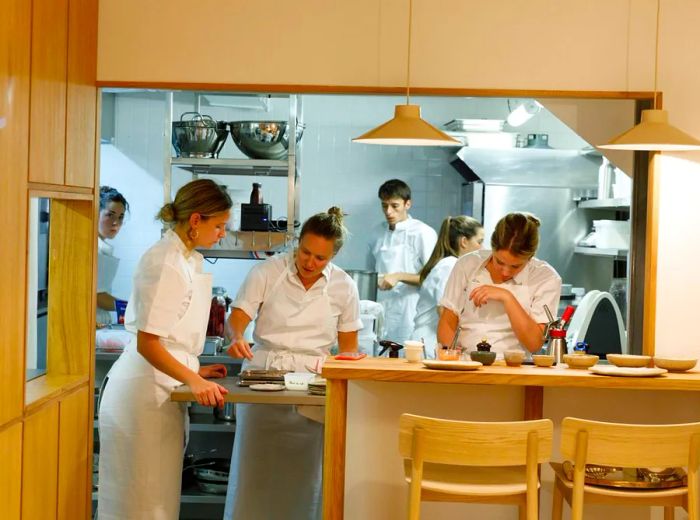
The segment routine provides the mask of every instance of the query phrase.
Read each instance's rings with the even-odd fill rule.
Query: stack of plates
[[[308,393],[311,395],[316,395],[325,396],[326,392],[326,379],[318,378],[308,383]]]

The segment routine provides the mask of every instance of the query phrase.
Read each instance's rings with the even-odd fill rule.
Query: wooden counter
[[[324,449],[323,502],[324,519],[342,520],[344,513],[345,467],[348,380],[408,383],[425,383],[479,385],[501,385],[518,386],[524,388],[524,402],[523,419],[542,419],[544,387],[565,387],[610,389],[700,391],[700,371],[681,373],[670,373],[655,377],[618,377],[597,375],[585,370],[562,368],[542,368],[526,365],[519,367],[508,367],[502,362],[473,371],[429,370],[420,363],[409,363],[404,359],[367,358],[357,361],[339,361],[330,359],[323,365],[322,374],[327,380],[327,399]]]
[[[325,396],[310,395],[303,391],[292,391],[286,390],[270,392],[250,390],[248,387],[241,387],[237,385],[238,377],[227,377],[211,380],[227,388],[228,392],[224,397],[226,402],[262,404],[297,405],[310,405],[321,406],[325,405]],[[192,402],[196,401],[190,389],[187,385],[182,385],[171,392],[171,400],[176,401]]]

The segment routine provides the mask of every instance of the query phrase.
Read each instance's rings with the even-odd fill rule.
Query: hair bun
[[[327,210],[327,213],[335,218],[339,221],[342,222],[344,216],[343,212],[341,208],[336,206],[333,206]]]

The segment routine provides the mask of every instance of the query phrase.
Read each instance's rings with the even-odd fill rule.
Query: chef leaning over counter
[[[157,217],[172,228],[141,257],[133,278],[133,287],[125,315],[125,329],[136,336],[127,346],[108,374],[99,410],[100,454],[98,505],[98,519],[104,520],[177,520],[179,513],[183,452],[185,441],[186,408],[184,404],[170,401],[170,392],[182,383],[187,384],[200,404],[212,406],[223,403],[225,388],[205,378],[226,376],[226,368],[222,365],[200,366],[198,358],[204,346],[211,296],[211,275],[202,272],[202,255],[195,251],[195,247],[210,247],[224,236],[232,202],[225,189],[207,178],[188,183],[179,189],[173,202],[162,207]]]
[[[458,343],[467,350],[475,350],[475,345],[485,338],[492,346],[492,350],[501,353],[509,349],[522,348],[529,352],[535,352],[542,347],[544,329],[548,321],[544,306],[557,310],[561,289],[561,278],[548,263],[534,258],[539,242],[540,221],[531,214],[514,212],[507,214],[497,224],[491,238],[491,251],[483,250],[468,254],[460,258],[453,269],[447,284],[441,304],[443,311],[438,326],[438,340],[443,346],[451,343],[458,325],[461,329]]]
[[[358,351],[357,331],[363,326],[359,316],[359,299],[356,285],[346,273],[330,261],[341,248],[346,233],[340,208],[334,207],[307,219],[302,227],[298,247],[292,254],[276,256],[253,267],[238,293],[229,320],[232,343],[228,352],[232,357],[245,358],[242,369],[279,369],[303,372],[318,368],[337,342],[340,352]],[[297,413],[293,406],[248,404],[236,406],[236,430],[224,519],[264,519],[309,520],[321,518],[321,487],[324,426]],[[242,335],[253,317],[255,321],[252,349]]]

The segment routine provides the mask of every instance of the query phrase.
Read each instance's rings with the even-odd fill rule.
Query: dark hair
[[[326,239],[334,241],[333,252],[337,253],[341,248],[347,235],[347,231],[343,224],[343,215],[342,211],[339,207],[333,206],[327,212],[315,214],[304,222],[300,235],[300,240],[305,234],[310,233],[320,236]]]
[[[400,198],[406,201],[411,200],[411,189],[405,182],[399,179],[392,179],[385,182],[379,187],[378,196],[381,200],[385,200],[395,198]]]
[[[220,185],[210,179],[197,179],[186,184],[179,189],[173,202],[167,203],[160,209],[156,217],[164,223],[174,225],[188,222],[190,217],[194,213],[199,213],[204,219],[229,210],[233,204],[225,186]]]
[[[109,186],[101,186],[100,189],[99,209],[101,210],[105,209],[110,202],[115,202],[124,205],[125,211],[129,211],[129,205],[127,201],[123,195],[117,190]]]
[[[539,244],[539,234],[540,220],[535,216],[529,213],[519,212],[514,212],[508,214],[499,220],[495,228],[491,238],[491,246],[493,251],[502,250],[507,250],[513,255],[531,258],[535,255]]]
[[[449,256],[459,256],[459,242],[462,237],[469,239],[473,238],[483,226],[474,218],[466,216],[461,216],[451,217],[449,216],[444,219],[440,229],[437,242],[430,257],[420,272],[420,285],[425,279],[437,263],[442,259]]]

